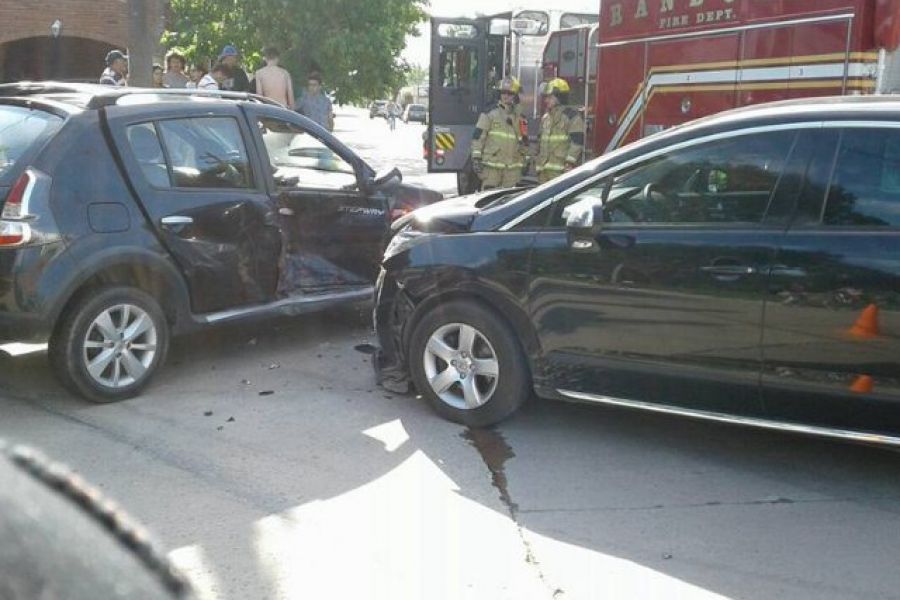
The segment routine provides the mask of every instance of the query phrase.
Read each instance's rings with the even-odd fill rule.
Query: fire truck
[[[542,61],[542,74],[544,82],[558,77],[566,80],[570,87],[569,105],[583,110],[586,129],[586,139],[592,139],[594,107],[596,103],[597,95],[599,24],[593,25],[582,25],[558,31],[551,34],[544,49]],[[584,160],[592,159],[592,147],[586,146]]]
[[[584,106],[594,155],[602,154],[639,138],[692,119],[739,106],[799,97],[900,92],[900,0],[603,0],[598,28],[583,27],[553,34],[546,44],[543,61],[544,79],[559,76],[567,79],[575,92],[572,99]]]
[[[565,28],[598,22],[597,0],[580,0],[567,3],[574,8],[567,10],[524,9],[470,18],[431,18],[431,45],[429,95],[429,120],[423,147],[429,172],[456,172],[460,194],[474,191],[479,184],[471,168],[469,157],[474,126],[480,114],[498,99],[493,87],[506,76],[516,77],[521,82],[520,103],[522,114],[527,118],[529,133],[533,139],[538,132],[541,109],[539,86],[542,81],[541,59],[546,42],[552,32]]]

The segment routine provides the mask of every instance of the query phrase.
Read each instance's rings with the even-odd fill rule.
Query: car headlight
[[[425,241],[434,234],[413,230],[407,226],[392,237],[385,250],[383,260],[387,260]]]

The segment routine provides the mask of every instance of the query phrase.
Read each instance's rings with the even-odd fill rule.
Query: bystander
[[[334,116],[332,102],[322,89],[322,76],[317,72],[312,72],[307,79],[307,86],[297,103],[296,108],[297,112],[309,118],[331,132],[334,128]]]
[[[184,73],[186,62],[184,56],[176,52],[170,52],[166,58],[166,71],[163,80],[165,86],[171,88],[185,88],[190,80],[188,76]]]
[[[240,55],[235,46],[227,45],[223,49],[219,57],[219,61],[229,68],[230,74],[226,81],[222,84],[221,89],[228,91],[246,92],[250,91],[250,83],[247,74],[240,65]]]
[[[280,103],[288,108],[294,109],[294,98],[293,87],[290,73],[279,65],[280,54],[275,47],[267,47],[263,52],[267,65],[255,73],[256,93]]]
[[[127,74],[128,62],[127,56],[119,50],[112,50],[105,56],[106,68],[101,75],[99,82],[100,84],[120,87],[127,85],[126,74]]]

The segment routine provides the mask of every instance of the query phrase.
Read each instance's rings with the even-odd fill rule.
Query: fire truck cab
[[[587,105],[593,117],[592,144],[596,156],[644,136],[702,116],[745,105],[808,96],[884,93],[900,92],[900,0],[783,0],[776,2],[750,0],[608,0],[601,4],[595,99]]]

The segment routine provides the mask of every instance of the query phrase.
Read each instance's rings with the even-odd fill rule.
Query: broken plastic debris
[[[269,371],[270,370],[274,370],[280,368],[281,365],[278,363],[273,363],[268,366]]]
[[[259,396],[266,396],[273,395],[275,392],[271,390],[267,390],[259,392]]]

